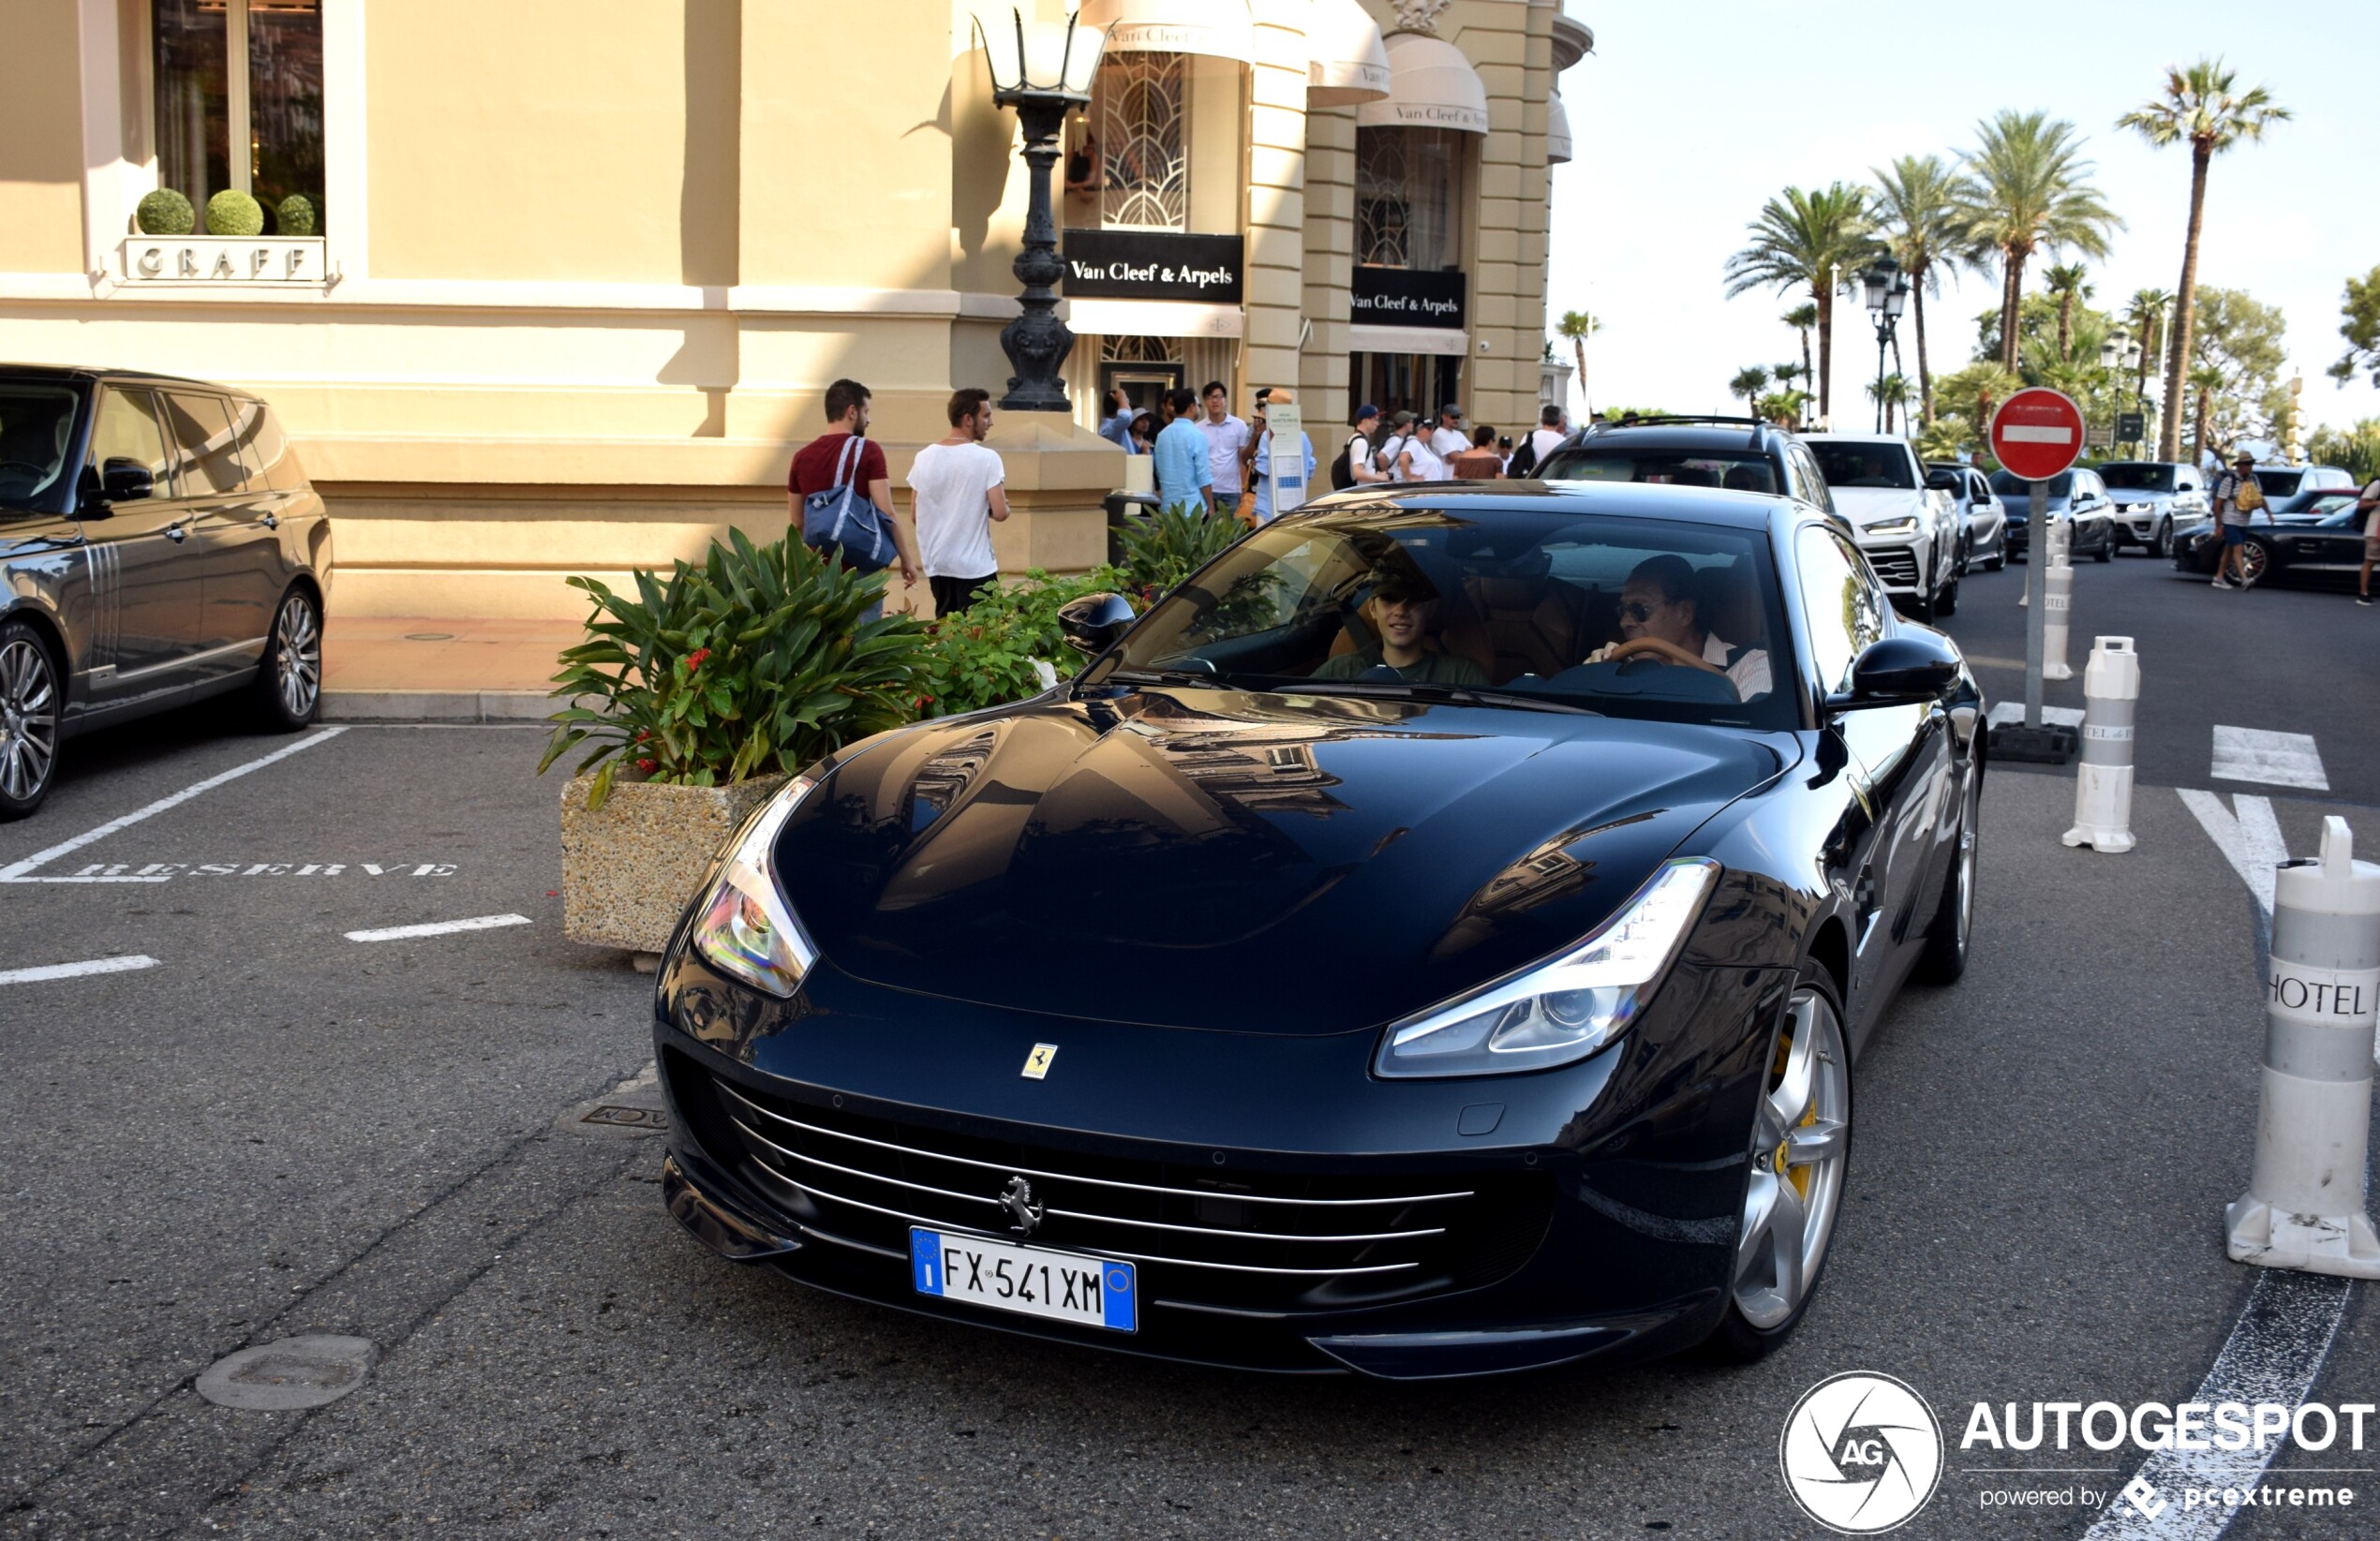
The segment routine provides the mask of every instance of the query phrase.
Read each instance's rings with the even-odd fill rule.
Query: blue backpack
[[[830,560],[839,556],[852,570],[863,573],[878,571],[891,564],[899,553],[885,515],[855,484],[856,465],[865,440],[855,434],[849,436],[840,459],[833,487],[808,495],[803,501],[802,542]]]

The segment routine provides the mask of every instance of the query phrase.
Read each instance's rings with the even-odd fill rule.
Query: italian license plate
[[[913,1276],[917,1292],[999,1310],[1125,1332],[1137,1331],[1137,1279],[1133,1264],[962,1234],[911,1228]]]

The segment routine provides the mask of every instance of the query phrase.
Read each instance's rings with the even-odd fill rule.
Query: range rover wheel
[[[2156,527],[2149,549],[2152,556],[2158,558],[2168,558],[2172,556],[2173,541],[2172,522],[2168,516],[2160,520]]]
[[[0,627],[0,820],[28,816],[40,805],[55,778],[62,702],[56,665],[42,637],[25,623],[17,620]]]
[[[318,604],[305,588],[294,588],[285,595],[269,636],[256,688],[260,716],[270,730],[293,733],[320,719],[320,701],[322,625]]]
[[[1822,968],[1807,966],[1797,982],[1779,1029],[1750,1137],[1749,1164],[1730,1296],[1711,1346],[1722,1356],[1747,1361],[1763,1356],[1785,1340],[1801,1318],[1820,1281],[1843,1191],[1850,1148],[1852,1104],[1848,1055],[1835,983]]]

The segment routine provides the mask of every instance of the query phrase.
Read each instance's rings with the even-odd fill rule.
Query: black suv
[[[1592,422],[1548,452],[1532,474],[1538,479],[1645,482],[1713,487],[1800,498],[1841,521],[1815,457],[1790,431],[1756,419],[1678,415],[1643,418],[1625,423]]]
[[[127,371],[0,364],[0,820],[31,813],[53,783],[61,743],[85,730],[227,692],[246,691],[266,725],[292,732],[319,717],[323,606],[331,557],[329,519],[267,406],[249,393],[204,382]]]

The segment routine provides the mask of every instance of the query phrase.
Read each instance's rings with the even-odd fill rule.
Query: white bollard
[[[2326,817],[2320,859],[2282,863],[2276,874],[2260,1118],[2248,1192],[2226,1209],[2228,1256],[2237,1261],[2353,1278],[2380,1279],[2380,1239],[2363,1208],[2367,1148],[2372,1108],[2375,1022],[2380,1020],[2380,865],[2352,860],[2352,834],[2343,818]]]
[[[2084,671],[2086,703],[2075,799],[2075,825],[2060,838],[2069,848],[2087,844],[2104,854],[2131,851],[2135,843],[2129,825],[2134,773],[2134,741],[2140,673],[2134,639],[2127,637],[2097,637]]]
[[[2045,630],[2043,677],[2049,680],[2066,680],[2073,678],[2073,671],[2066,661],[2072,589],[2074,571],[2063,560],[2063,550],[2058,553],[2058,560],[2045,571]]]

